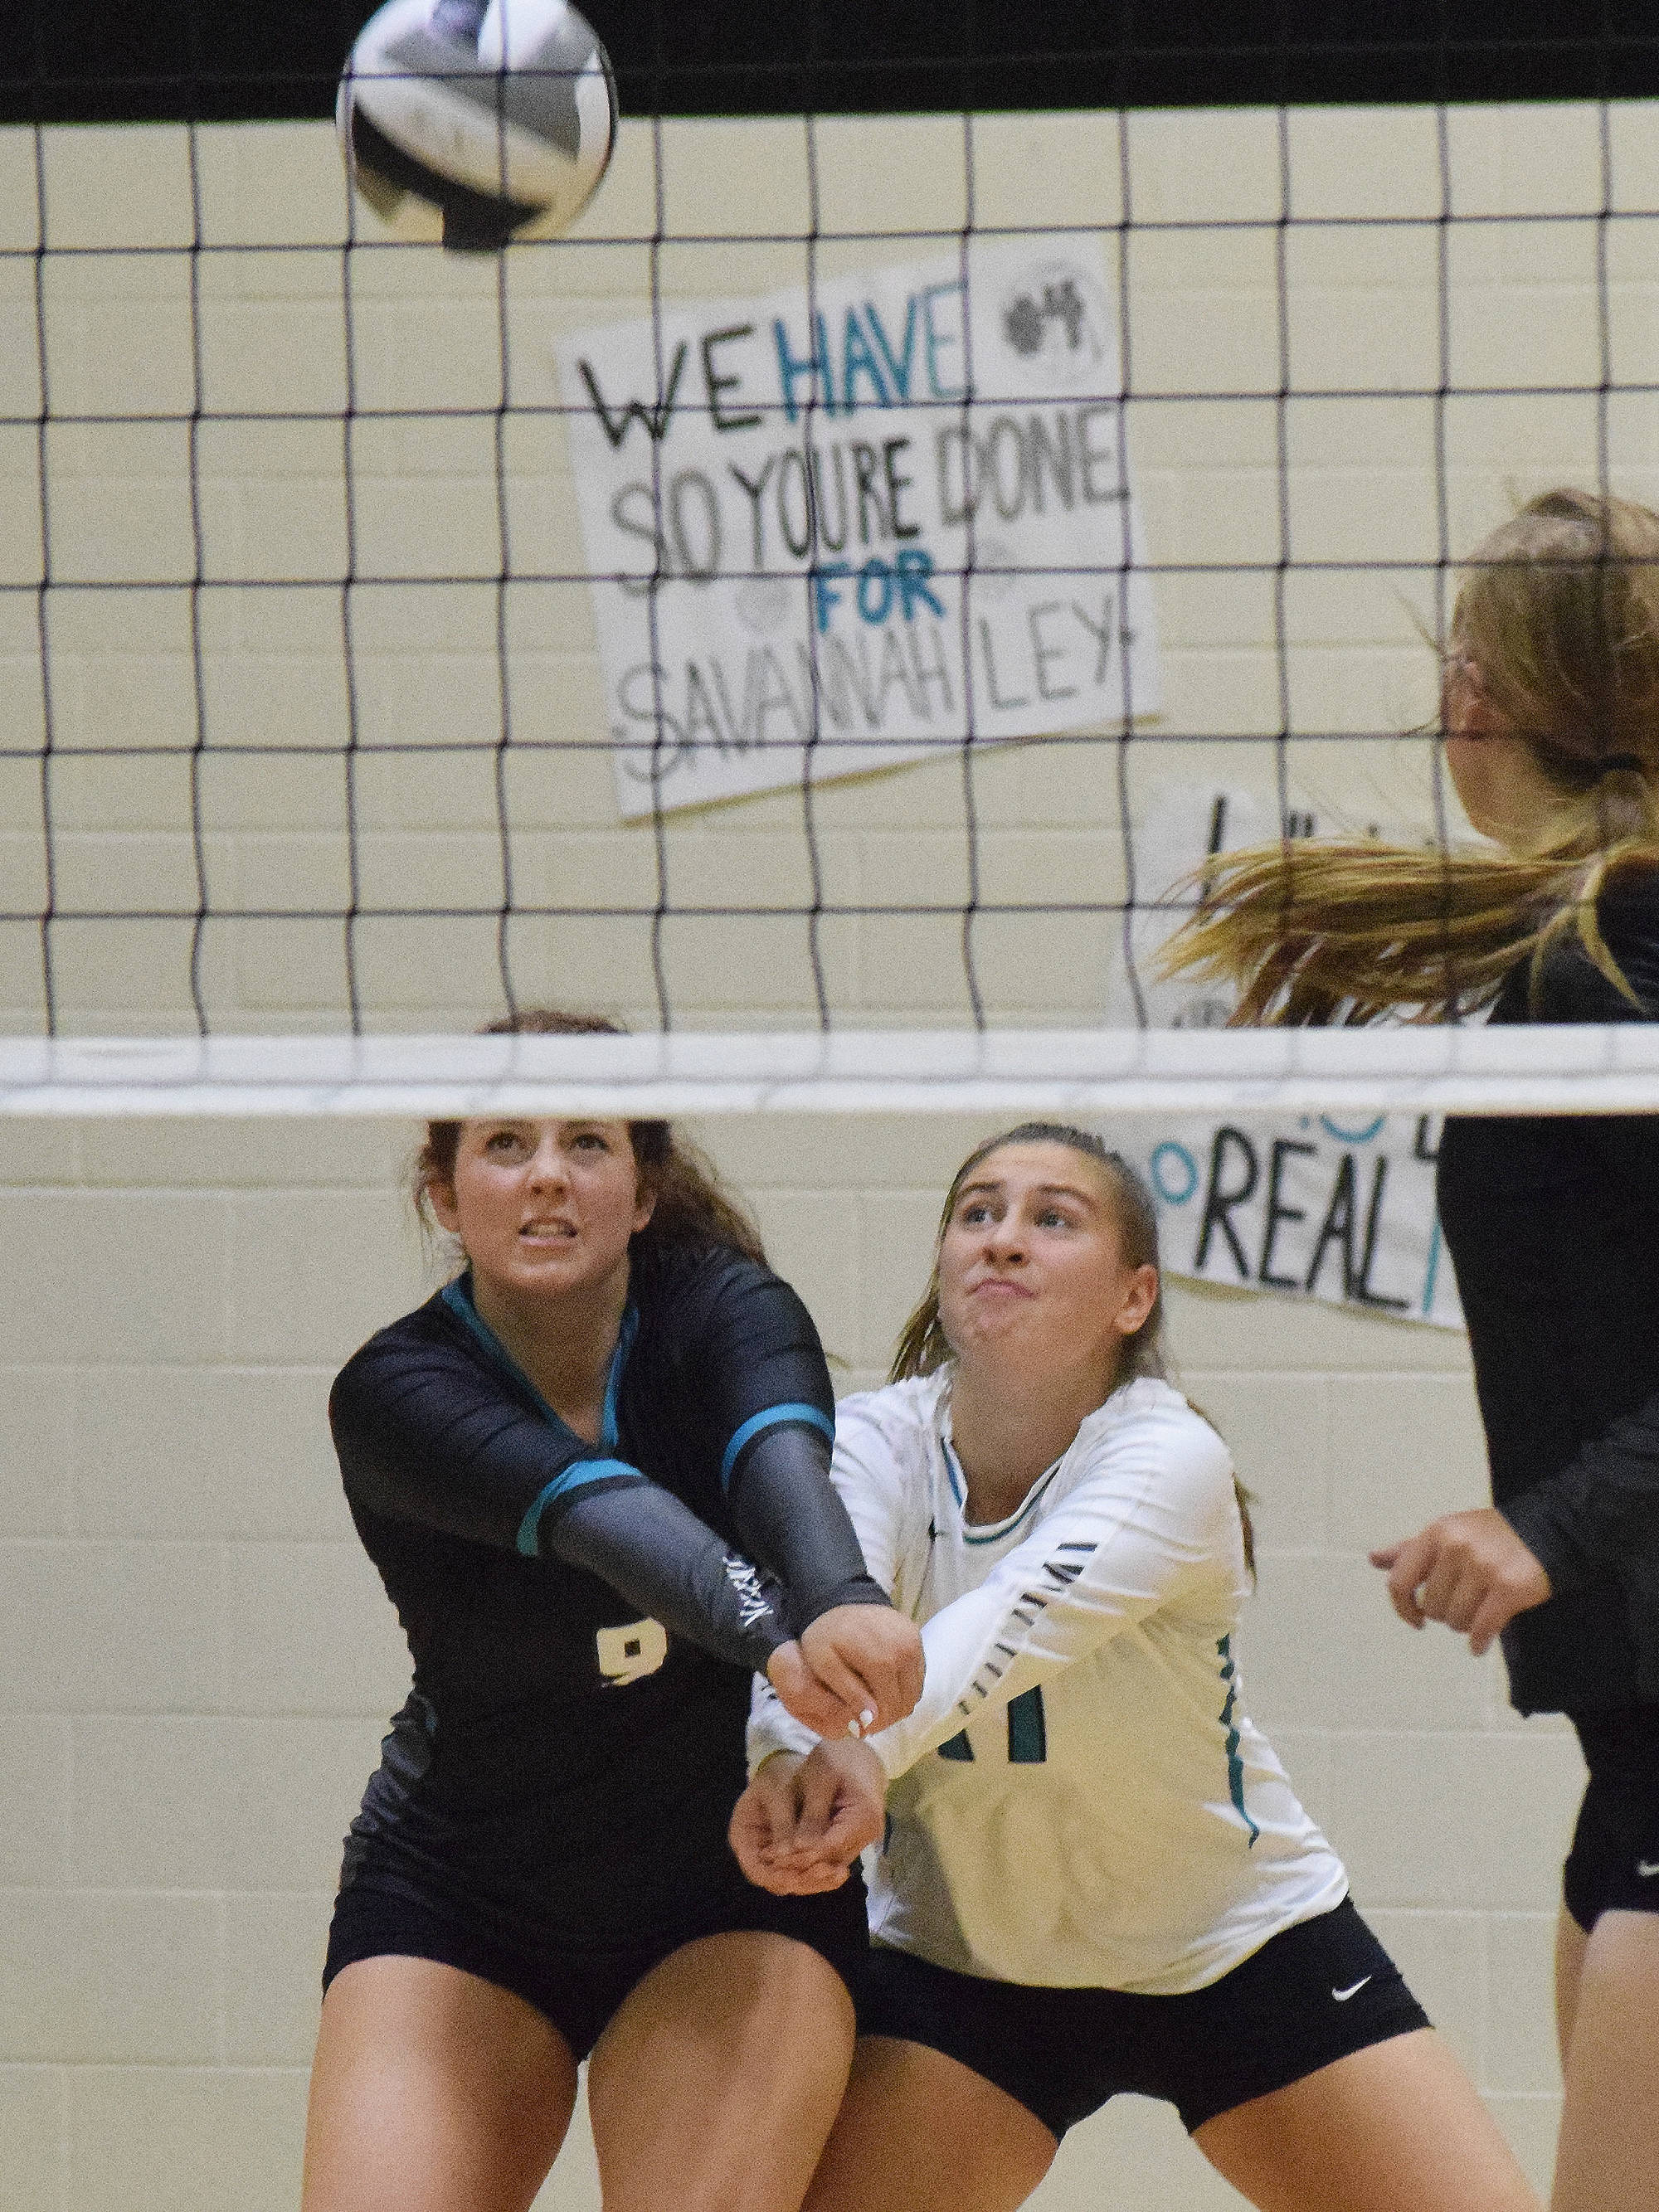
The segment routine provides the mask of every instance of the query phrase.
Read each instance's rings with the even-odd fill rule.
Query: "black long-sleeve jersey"
[[[636,1261],[597,1443],[580,1438],[553,1412],[478,1316],[465,1278],[368,1341],[336,1379],[330,1415],[353,1520],[404,1626],[415,1678],[349,1839],[343,1880],[447,1891],[484,1914],[587,1948],[633,1940],[683,1914],[687,1897],[728,1876],[725,1826],[742,1783],[750,1678],[778,1644],[836,1602],[887,1601],[868,1577],[850,1523],[827,1477],[835,1407],[811,1318],[787,1285],[732,1249],[669,1248]]]
[[[1466,1315],[1496,1503],[1551,1576],[1552,1599],[1517,1616],[1503,1637],[1512,1700],[1520,1711],[1595,1712],[1659,1700],[1659,1115],[1449,1118],[1437,1170],[1441,1218]],[[1598,971],[1574,936],[1546,959],[1537,1009],[1529,1008],[1528,962],[1510,976],[1491,1016],[1494,1021],[1605,1022],[1659,1018],[1659,876],[1651,875],[1605,891],[1597,909],[1604,940],[1642,1004],[1638,1010]]]

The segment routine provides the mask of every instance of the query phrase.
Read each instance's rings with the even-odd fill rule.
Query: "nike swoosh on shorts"
[[[1347,2002],[1374,1977],[1369,1974],[1345,1990],[1332,1989],[1332,1997],[1338,2002]]]

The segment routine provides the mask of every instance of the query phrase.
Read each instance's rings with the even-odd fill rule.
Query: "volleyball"
[[[617,100],[610,60],[592,27],[567,0],[387,0],[359,33],[340,82],[336,117],[349,175],[361,198],[397,235],[463,252],[495,252],[512,240],[555,236],[567,229],[591,198],[608,165],[616,133]]]

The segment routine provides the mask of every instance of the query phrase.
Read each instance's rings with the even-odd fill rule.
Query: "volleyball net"
[[[1437,659],[1464,554],[1522,498],[1562,483],[1659,501],[1659,143],[1639,99],[1525,103],[673,116],[625,109],[611,174],[571,234],[474,258],[394,242],[349,195],[332,130],[323,121],[20,125],[3,130],[0,613],[7,677],[0,732],[0,1106],[11,1112],[907,1109],[1625,1108],[1659,1102],[1659,1050],[1647,1030],[1233,1033],[1215,991],[1160,980],[1157,959],[1206,857],[1279,836],[1366,832],[1444,848],[1468,835],[1438,759]],[[547,1003],[605,1010],[639,1033],[625,1040],[474,1037],[492,1015]]]

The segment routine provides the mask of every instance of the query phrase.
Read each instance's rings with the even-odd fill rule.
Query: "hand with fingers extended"
[[[744,1875],[752,1882],[778,1895],[816,1894],[841,1887],[861,1850],[881,1837],[884,1829],[885,1777],[879,1760],[866,1747],[843,1740],[822,1743],[806,1758],[780,1753],[764,1761],[735,1807],[729,1828],[729,1842]]]
[[[923,1649],[919,1629],[907,1616],[884,1604],[845,1604],[823,1612],[801,1633],[800,1647],[806,1662],[826,1690],[850,1708],[860,1723],[854,1733],[868,1734],[907,1717],[921,1696],[924,1673]]]
[[[1370,1564],[1388,1573],[1388,1593],[1398,1615],[1415,1629],[1433,1620],[1469,1636],[1471,1652],[1480,1657],[1517,1613],[1544,1603],[1552,1595],[1548,1575],[1529,1548],[1498,1510],[1485,1507],[1443,1516],[1413,1538],[1370,1553]]]

